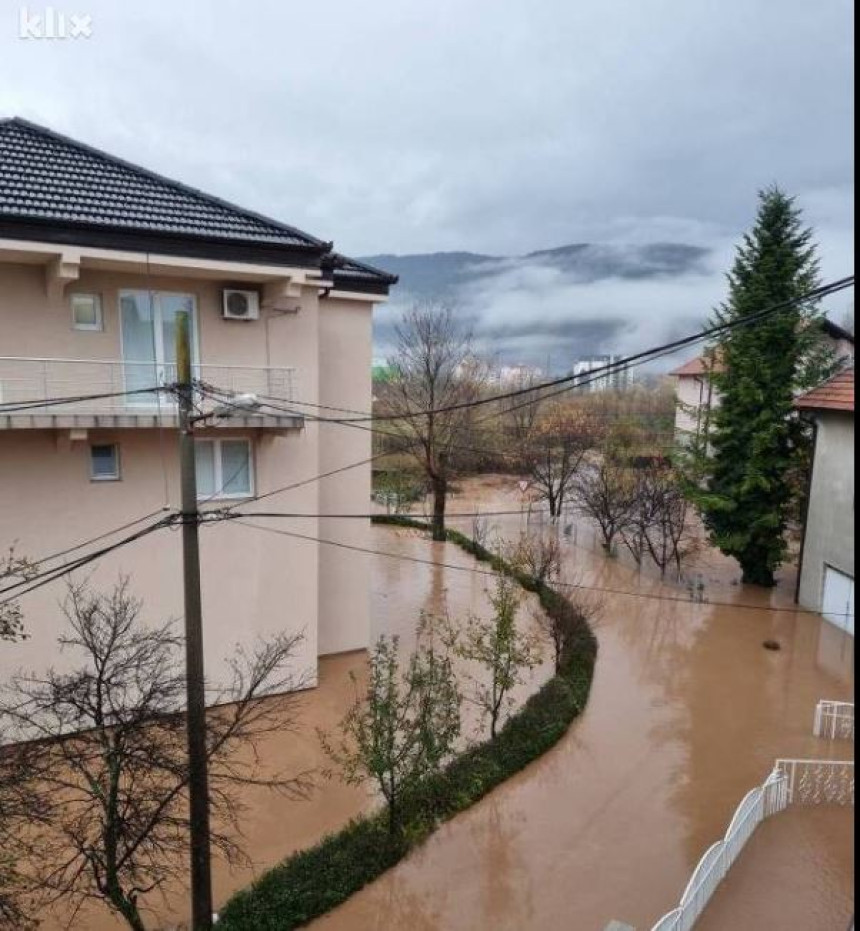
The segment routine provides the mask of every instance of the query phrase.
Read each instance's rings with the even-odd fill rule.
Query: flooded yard
[[[853,863],[853,811],[832,807],[795,807],[767,820],[758,828],[715,895],[696,927],[697,931],[758,931],[763,928],[798,929],[831,929],[845,931],[854,912]],[[778,894],[762,895],[767,889],[778,890]]]
[[[734,585],[734,567],[710,553],[697,564],[708,603],[691,602],[684,589],[599,552],[587,528],[570,524],[564,548],[565,580],[602,590],[603,612],[596,630],[600,646],[591,698],[585,711],[555,748],[471,809],[445,825],[405,861],[329,915],[311,924],[314,931],[385,931],[407,927],[416,931],[525,931],[564,928],[600,931],[614,917],[644,930],[675,904],[702,852],[722,835],[741,797],[766,777],[776,757],[853,757],[853,744],[816,740],[810,733],[817,700],[853,698],[853,641],[817,617],[794,609],[791,573],[771,593]],[[450,544],[433,544],[411,530],[373,529],[373,548],[415,561],[376,555],[371,559],[375,633],[397,633],[406,649],[413,641],[420,611],[456,616],[488,612],[485,568]],[[230,871],[223,863],[215,867],[215,894],[219,902],[297,848],[309,845],[374,803],[370,793],[323,780],[310,802],[290,802],[263,792],[248,792],[244,832],[254,867]],[[354,694],[349,672],[363,670],[363,653],[326,658],[320,664],[320,687],[303,695],[302,732],[273,738],[260,749],[266,766],[297,770],[325,765],[313,728],[332,728]],[[452,502],[451,511],[518,511],[523,503],[514,479],[470,482]],[[816,829],[816,850],[832,850],[836,870],[844,874],[846,841],[843,824],[825,820]],[[513,539],[527,523],[526,512],[492,520],[499,534]],[[161,918],[183,919],[183,895],[151,903]],[[99,931],[120,927],[100,909],[89,909],[80,926]],[[528,691],[549,675],[549,656],[530,676]],[[450,523],[470,534],[471,517]],[[780,650],[763,649],[765,639],[778,641]],[[521,609],[527,624],[533,603]]]

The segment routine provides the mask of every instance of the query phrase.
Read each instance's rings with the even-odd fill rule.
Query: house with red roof
[[[796,600],[803,606],[822,613],[827,620],[853,636],[854,626],[854,367],[842,371],[821,385],[796,399],[795,408],[812,421],[815,433],[814,451],[802,540]]]
[[[669,373],[676,380],[676,419],[675,424],[676,440],[687,443],[704,439],[710,432],[713,411],[720,403],[719,393],[713,383],[713,376],[724,370],[718,353],[707,351],[701,355],[695,357]],[[854,335],[828,319],[824,318],[820,323],[836,359],[846,363],[854,359]]]

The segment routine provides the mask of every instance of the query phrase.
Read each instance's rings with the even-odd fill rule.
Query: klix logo
[[[37,12],[27,7],[21,7],[19,11],[19,39],[71,39],[90,38],[92,34],[92,16],[88,14],[69,14],[61,12],[50,6]]]

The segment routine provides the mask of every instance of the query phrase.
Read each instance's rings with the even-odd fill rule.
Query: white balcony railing
[[[49,358],[0,357],[0,416],[22,414],[34,416],[73,414],[96,415],[171,412],[174,408],[169,392],[148,392],[144,389],[168,385],[176,380],[175,366],[146,362]],[[266,395],[288,402],[296,399],[296,372],[294,368],[206,364],[193,365],[194,378],[226,392]],[[86,397],[92,395],[108,395],[104,397],[41,405],[40,401]],[[8,410],[18,404],[27,405],[26,410]]]

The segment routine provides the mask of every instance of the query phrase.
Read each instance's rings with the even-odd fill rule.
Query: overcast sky
[[[727,251],[754,215],[756,189],[775,181],[795,195],[819,234],[825,276],[851,271],[853,179],[852,4],[849,0],[493,0],[266,2],[52,0],[56,10],[92,16],[92,37],[85,39],[19,39],[20,4],[0,0],[0,114],[26,117],[334,241],[349,254],[459,250],[513,254],[580,241],[624,242],[683,241]],[[701,298],[719,297],[717,284]]]

